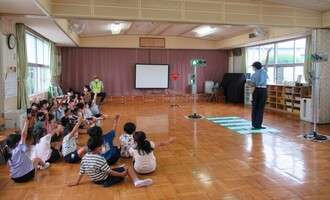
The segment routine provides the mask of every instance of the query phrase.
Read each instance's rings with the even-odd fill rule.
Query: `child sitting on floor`
[[[12,134],[7,136],[6,141],[6,145],[4,153],[5,159],[8,163],[10,167],[10,175],[12,180],[19,183],[27,182],[33,179],[35,175],[35,169],[44,170],[50,166],[50,163],[44,163],[41,159],[37,157],[32,160],[30,158],[26,144],[26,140],[28,125],[28,119],[23,119],[25,120],[21,135],[17,134]]]
[[[60,147],[61,149],[61,143],[59,142],[54,143],[54,146],[51,146],[51,140],[53,136],[57,134],[55,129],[49,133],[48,134],[47,129],[40,127],[36,132],[34,141],[36,156],[42,158],[40,159],[44,162],[54,163],[61,158]]]
[[[103,139],[104,143],[103,142],[103,147],[100,155],[104,157],[109,165],[112,165],[116,163],[120,157],[120,149],[116,146],[113,143],[116,134],[115,132],[117,128],[118,121],[120,116],[119,115],[115,115],[115,122],[111,131],[105,134],[103,134],[103,130],[99,126],[95,126],[87,130],[87,132],[90,136],[91,137],[99,137]]]
[[[92,181],[97,184],[101,184],[105,187],[108,187],[112,185],[120,182],[124,180],[127,175],[132,179],[135,187],[139,187],[148,186],[153,183],[152,179],[148,179],[142,180],[139,179],[131,168],[123,167],[115,168],[111,169],[107,163],[107,162],[103,157],[99,155],[102,149],[103,142],[102,138],[96,137],[90,137],[87,143],[90,152],[83,157],[81,162],[80,171],[76,181],[71,183],[66,184],[69,187],[78,185],[80,181],[83,176],[83,174],[87,174]]]
[[[93,100],[89,102],[89,108],[93,116],[100,119],[107,119],[108,115],[105,115],[101,114],[98,106],[96,102],[97,98],[97,93],[95,93]]]
[[[76,163],[80,161],[83,156],[87,153],[87,146],[85,146],[81,147],[78,151],[77,146],[78,130],[80,125],[82,121],[82,116],[78,117],[78,122],[74,125],[71,123],[67,124],[67,125],[63,133],[64,137],[62,143],[62,153],[65,161],[69,163]]]
[[[156,167],[156,159],[153,153],[154,149],[158,147],[159,146],[167,145],[174,142],[176,139],[176,137],[172,137],[167,141],[163,141],[155,142],[149,141],[146,139],[146,135],[144,132],[140,131],[139,132],[135,132],[133,135],[134,141],[134,145],[135,147],[130,148],[130,153],[133,157],[133,161],[134,169],[137,172],[141,174],[147,174],[152,172],[155,171]]]
[[[129,158],[133,156],[129,153],[130,148],[133,146],[134,141],[133,136],[134,131],[135,133],[136,128],[135,124],[131,122],[127,122],[124,126],[124,134],[122,134],[119,138],[121,145],[120,149],[121,151],[120,153],[122,158]]]

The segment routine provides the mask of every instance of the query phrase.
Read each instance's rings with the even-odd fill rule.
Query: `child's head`
[[[154,149],[151,146],[150,142],[146,139],[146,134],[142,131],[137,131],[139,132],[135,132],[133,135],[134,142],[136,143],[136,149],[137,149],[139,154],[142,155],[146,153],[147,154],[149,154]]]
[[[18,144],[21,138],[21,135],[19,134],[11,134],[6,137],[6,146],[4,152],[4,157],[7,162],[11,157],[11,150],[9,149],[14,149]]]
[[[19,134],[11,134],[7,136],[6,139],[6,145],[10,148],[12,149],[16,147],[21,138],[21,135]]]
[[[129,135],[133,134],[136,129],[136,128],[135,124],[131,122],[127,122],[124,126],[123,128],[125,133],[129,134]]]
[[[72,111],[73,114],[77,116],[79,115],[80,112],[81,114],[82,109],[81,108],[76,106]]]
[[[31,108],[27,108],[29,109],[26,109],[27,113],[27,117],[28,119],[31,118],[32,109]]]
[[[76,108],[77,107],[81,109],[85,108],[84,107],[84,103],[80,102],[76,104]]]
[[[68,88],[67,91],[67,95],[70,97],[74,95],[74,90],[72,88]]]
[[[75,125],[76,124],[70,123],[68,123],[65,127],[64,131],[63,132],[63,137],[64,137],[74,129]]]
[[[88,92],[91,91],[90,86],[88,85],[84,85],[84,92]]]
[[[38,143],[39,143],[40,139],[46,135],[47,133],[47,129],[41,127],[37,129],[34,133],[35,137],[34,136],[34,140],[32,144],[34,145]]]
[[[38,104],[36,104],[35,102],[31,104],[31,109],[36,111],[40,109]]]
[[[40,104],[41,108],[47,109],[46,108],[50,105],[49,104],[48,100],[45,99],[41,101]]]
[[[64,111],[65,115],[67,116],[71,115],[71,109],[70,108],[66,108]]]
[[[101,127],[97,126],[94,126],[90,128],[87,130],[87,134],[88,133],[90,137],[102,137],[103,133],[103,129],[102,131]]]
[[[68,103],[64,102],[61,104],[62,108],[62,109],[66,109],[68,107]]]
[[[98,150],[98,153],[100,153],[102,149],[103,141],[103,139],[99,137],[90,137],[87,143],[87,145],[89,149],[89,150],[93,152],[93,151]]]
[[[45,119],[45,114],[42,112],[38,112],[37,115],[37,120],[40,121],[44,121]]]
[[[48,121],[51,122],[56,122],[54,120],[55,118],[53,114],[48,114]]]

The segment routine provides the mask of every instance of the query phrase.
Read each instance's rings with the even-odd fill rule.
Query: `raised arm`
[[[173,143],[176,139],[176,137],[172,137],[167,141],[163,141],[155,142],[155,148],[159,146],[167,145]]]
[[[267,72],[267,69],[269,61],[269,56],[270,52],[272,49],[272,47],[267,50],[266,60],[264,66],[264,67]]]
[[[94,98],[93,99],[95,104],[96,104],[97,96],[97,92],[94,93]]]
[[[83,117],[81,114],[78,118],[78,121],[72,130],[69,134],[69,137],[73,137],[75,133],[79,130],[79,127],[83,119]]]
[[[27,133],[28,127],[28,119],[25,117],[23,117],[24,123],[23,129],[21,131],[21,140],[24,145],[26,142]]]
[[[120,116],[121,115],[117,114],[115,116],[115,121],[113,127],[112,131],[113,130],[116,131],[118,124],[118,123]]]

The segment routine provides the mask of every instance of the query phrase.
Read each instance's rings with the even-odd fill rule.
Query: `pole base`
[[[188,115],[188,118],[197,119],[199,119],[203,117],[201,115],[197,115],[195,112],[193,115]]]
[[[316,132],[312,131],[312,132],[304,134],[303,137],[307,139],[314,140],[327,140],[327,137],[323,135],[318,135]]]

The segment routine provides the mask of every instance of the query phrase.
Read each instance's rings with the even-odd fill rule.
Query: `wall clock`
[[[8,36],[8,47],[11,49],[15,48],[16,44],[16,39],[15,35],[11,34]]]

